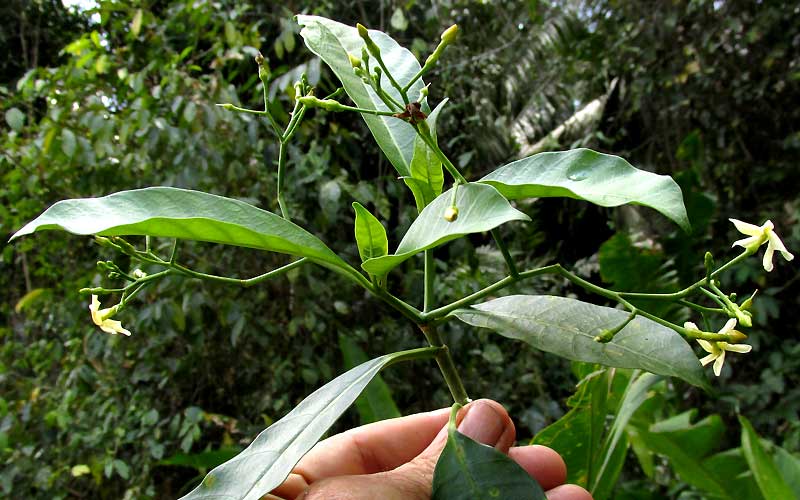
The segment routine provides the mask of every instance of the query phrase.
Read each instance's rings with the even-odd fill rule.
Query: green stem
[[[432,249],[424,251],[424,287],[423,310],[425,312],[429,311],[434,301],[435,269],[435,262]]]
[[[678,304],[679,304],[692,309],[702,314],[705,313],[725,313],[724,309],[720,308],[714,308],[706,307],[683,299],[677,300]]]
[[[284,182],[286,165],[285,164],[286,161],[285,156],[286,142],[281,141],[279,147],[278,165],[277,174],[277,200],[282,217],[287,220],[290,220],[288,210],[282,193]]]
[[[404,103],[406,106],[410,102],[408,98],[407,93],[396,81],[391,73],[386,66],[381,57],[380,52],[372,54],[378,62],[379,65],[393,87],[398,90]]]
[[[492,229],[490,232],[495,242],[500,250],[508,268],[510,276],[514,278],[518,277],[519,273],[515,263],[505,243],[501,238],[497,229]]]
[[[467,179],[463,176],[449,159],[441,150],[436,142],[430,134],[428,127],[414,126],[418,134],[439,159],[457,182],[465,184],[468,183]]]
[[[444,343],[435,326],[431,325],[420,325],[420,328],[431,346],[442,348],[436,355],[435,358],[445,381],[455,402],[462,405],[466,405],[470,401],[451,356],[448,348]]]
[[[428,359],[436,357],[443,349],[439,347],[424,347],[397,352],[395,358],[386,366],[390,366],[399,362],[421,359]]]
[[[252,278],[246,279],[239,279],[227,277],[208,274],[192,270],[178,264],[174,264],[170,267],[181,274],[191,277],[205,280],[237,285],[248,287],[253,286],[263,281],[283,274],[308,262],[308,258],[302,258],[281,267]]]

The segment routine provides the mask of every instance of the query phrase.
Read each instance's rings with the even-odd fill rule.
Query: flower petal
[[[763,230],[761,227],[732,218],[728,219],[733,223],[738,231],[744,234],[752,236],[760,235]]]
[[[750,236],[750,237],[735,241],[731,246],[739,246],[747,248],[752,245],[757,244],[760,239],[760,236]]]
[[[692,322],[685,322],[684,324],[684,328],[686,329],[700,331],[700,330],[696,324]]]
[[[705,351],[711,353],[712,355],[716,355],[719,351],[719,349],[715,347],[712,343],[702,339],[696,339],[697,341]]]
[[[766,272],[770,272],[774,269],[772,261],[773,260],[774,248],[771,241],[770,241],[765,252],[763,257],[762,264]]]
[[[777,234],[772,231],[768,234],[769,243],[773,248],[776,251],[780,252],[785,259],[785,260],[790,261],[794,258],[793,254],[789,252],[784,245],[782,241]]]
[[[735,327],[737,323],[737,319],[735,318],[730,318],[723,327],[718,333],[721,334],[727,334],[731,332]]]
[[[715,360],[718,356],[719,355],[714,354],[710,354],[704,357],[705,358],[700,359],[700,363],[704,366],[708,365],[711,361]]]
[[[752,345],[742,344],[729,344],[724,350],[740,353],[749,353],[752,349]]]
[[[724,363],[725,357],[725,352],[724,349],[716,359],[713,366],[713,370],[716,376],[719,377]]]

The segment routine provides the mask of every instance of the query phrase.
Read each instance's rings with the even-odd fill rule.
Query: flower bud
[[[259,52],[258,52],[255,57],[255,61],[259,66],[263,64],[265,60],[264,56]]]
[[[142,270],[137,268],[131,273],[134,278],[139,279],[145,278],[148,274]]]
[[[359,23],[357,25],[358,35],[362,38],[369,53],[376,57],[380,57],[380,49],[371,38],[366,27],[365,27]]]
[[[740,308],[741,309],[745,311],[746,311],[750,309],[752,307],[753,301],[758,291],[759,290],[755,290],[751,296],[741,303]]]
[[[459,212],[459,210],[457,206],[452,206],[447,208],[444,214],[444,219],[449,222],[453,222],[457,220]]]
[[[729,339],[729,343],[740,343],[747,339],[747,335],[737,330],[732,330],[729,334],[728,332]]]
[[[440,38],[443,43],[448,44],[452,43],[456,38],[459,32],[458,24],[454,24],[448,28],[442,33]]]
[[[362,61],[360,58],[348,52],[348,56],[350,63],[353,68],[360,68]]]
[[[234,105],[231,103],[224,103],[220,104],[217,104],[217,106],[227,110],[231,110],[234,109]]]

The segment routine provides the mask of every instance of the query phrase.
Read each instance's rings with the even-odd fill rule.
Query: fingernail
[[[458,428],[461,433],[476,441],[493,447],[499,440],[503,433],[505,427],[502,417],[498,413],[490,404],[478,401],[469,407],[466,415]]]

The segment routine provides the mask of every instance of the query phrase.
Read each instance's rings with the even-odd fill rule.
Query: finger
[[[419,455],[431,442],[448,421],[449,408],[378,422],[347,431],[320,442],[295,466],[294,472],[303,476],[309,484],[324,478],[343,475],[370,474],[393,469]]]
[[[557,487],[546,492],[546,496],[548,500],[593,500],[591,495],[588,491],[581,487],[573,484],[566,484]]]
[[[510,448],[508,454],[515,461],[529,474],[537,480],[544,490],[548,490],[564,484],[566,480],[566,476],[567,472],[566,465],[560,455],[549,447],[537,445]]]
[[[306,500],[365,500],[379,498],[383,500],[429,500],[431,495],[431,486],[436,463],[446,440],[447,432],[446,426],[442,423],[442,429],[425,450],[413,459],[389,471],[368,475],[330,476],[315,482],[309,481],[310,486],[299,498]],[[459,431],[474,440],[494,447],[506,453],[513,442],[515,435],[513,423],[504,408],[498,403],[488,400],[478,400],[466,406],[457,416],[458,427]]]

